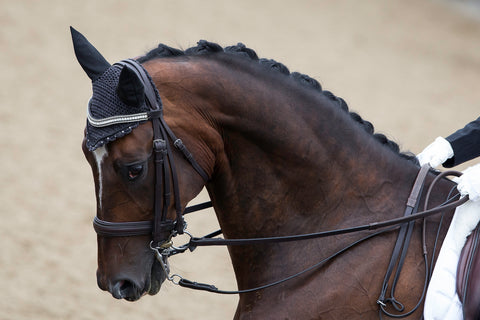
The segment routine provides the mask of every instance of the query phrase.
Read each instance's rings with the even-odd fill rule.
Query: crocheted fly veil
[[[84,70],[92,81],[93,96],[88,103],[86,133],[86,146],[91,151],[128,134],[141,123],[148,120],[148,112],[152,109],[146,104],[144,86],[137,75],[128,65],[120,64],[110,65],[103,57],[88,41],[83,35],[71,27],[72,38],[77,59]],[[157,102],[157,106],[161,106],[159,95],[155,88]],[[152,80],[148,77],[154,89]]]
[[[129,67],[115,64],[106,70],[97,80],[92,83],[93,90],[93,94],[88,106],[86,133],[86,143],[89,150],[93,150],[129,133],[142,122],[148,120],[147,112],[151,109],[147,105],[144,98],[136,99],[131,104],[127,104],[129,101],[127,97],[135,96],[136,90],[143,91],[143,85],[139,82],[140,87],[136,88],[134,84],[121,84],[125,74]],[[132,78],[137,76],[133,73]],[[130,86],[130,89],[124,88]]]

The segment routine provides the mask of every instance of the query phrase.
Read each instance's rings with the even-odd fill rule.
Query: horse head
[[[168,266],[166,259],[155,259],[155,253],[150,249],[168,241],[172,234],[183,233],[182,211],[186,204],[199,193],[208,177],[199,164],[194,168],[182,154],[186,149],[180,139],[176,139],[172,131],[177,131],[174,124],[171,130],[163,119],[163,106],[152,80],[139,64],[119,63],[111,65],[85,37],[72,28],[72,36],[75,52],[79,63],[92,81],[93,93],[88,106],[88,117],[82,149],[93,171],[97,204],[97,211],[94,223],[98,236],[98,262],[97,279],[99,287],[110,292],[115,298],[133,301],[148,293],[152,295],[157,293],[166,277]],[[185,141],[195,140],[180,130]],[[132,233],[132,223],[142,226]]]
[[[225,239],[251,239],[313,233],[326,230],[351,229],[355,226],[401,217],[419,169],[413,155],[400,153],[398,145],[373,130],[373,125],[348,109],[345,101],[324,90],[315,80],[294,72],[271,60],[260,59],[241,44],[223,49],[217,45],[204,41],[183,52],[161,45],[137,60],[125,60],[112,65],[80,34],[72,29],[73,42],[78,61],[92,81],[93,94],[89,103],[83,150],[94,174],[97,208],[94,226],[98,236],[98,285],[118,299],[137,300],[146,293],[155,294],[169,274],[168,257],[171,236],[184,232],[182,213],[186,205],[206,185]],[[366,242],[359,242],[363,235],[351,234],[297,243],[290,242],[259,245],[230,245],[229,250],[240,294],[237,317],[268,318],[372,318],[378,316],[378,302],[371,296],[379,291],[384,274],[371,271],[387,269],[395,233],[388,229]],[[406,256],[403,270],[409,277],[401,277],[396,286],[399,296],[407,296],[406,309],[416,310],[414,297],[421,296],[425,281],[418,271],[418,258],[426,246],[435,247],[437,234],[443,240],[447,228],[443,225],[436,230],[428,227],[423,240],[422,232],[412,232],[411,245],[417,251]],[[455,184],[443,178],[431,203],[443,203]],[[310,270],[308,274],[288,282],[277,281],[299,274],[299,270]],[[428,172],[425,176],[425,190],[432,184],[436,173]],[[325,260],[335,252],[344,253],[341,259]],[[443,223],[443,217],[429,217],[429,223]],[[265,283],[280,284],[275,289],[262,287]]]

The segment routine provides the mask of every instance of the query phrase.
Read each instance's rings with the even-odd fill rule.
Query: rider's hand
[[[453,150],[449,142],[445,139],[441,137],[437,137],[434,142],[427,146],[421,153],[416,156],[419,161],[421,166],[425,164],[429,164],[433,168],[434,168],[443,163],[454,155]]]
[[[473,166],[466,169],[463,173],[464,174],[457,179],[456,180],[458,184],[457,188],[462,196],[468,195],[470,200],[475,201],[480,200],[480,164],[478,164]]]

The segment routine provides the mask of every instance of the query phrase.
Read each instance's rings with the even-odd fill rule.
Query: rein
[[[429,278],[427,262],[424,289],[417,305],[406,314],[391,314],[386,309],[386,303],[391,303],[399,312],[403,312],[403,305],[394,298],[395,285],[397,281],[406,255],[414,221],[426,218],[435,214],[456,208],[468,201],[468,195],[455,201],[459,194],[449,197],[445,202],[434,208],[426,209],[433,189],[440,180],[447,176],[461,176],[462,172],[452,171],[446,171],[439,174],[432,182],[426,194],[425,211],[417,212],[420,197],[429,167],[423,167],[419,173],[409,198],[404,216],[380,222],[375,222],[360,226],[314,233],[288,236],[244,239],[231,239],[211,238],[221,234],[221,230],[219,230],[200,238],[189,235],[191,239],[188,243],[179,247],[172,246],[161,250],[152,248],[158,260],[162,262],[165,258],[188,250],[192,251],[198,246],[250,245],[296,241],[319,238],[368,230],[384,229],[364,237],[352,243],[312,266],[286,278],[259,287],[242,290],[228,291],[219,289],[214,285],[188,280],[177,274],[169,275],[168,266],[162,264],[168,280],[177,285],[187,288],[222,294],[239,294],[253,292],[275,286],[300,276],[319,267],[327,262],[332,260],[353,247],[365,241],[377,236],[400,228],[396,248],[392,254],[391,261],[387,270],[381,294],[377,301],[380,306],[380,311],[389,316],[397,318],[408,316],[418,309],[424,297]],[[396,264],[397,268],[391,291],[391,298],[385,299],[386,292],[389,280]],[[423,240],[423,253],[426,261],[427,250],[424,237]],[[196,206],[201,210],[208,207],[210,203],[204,203]],[[401,257],[399,257],[401,245],[404,244]]]

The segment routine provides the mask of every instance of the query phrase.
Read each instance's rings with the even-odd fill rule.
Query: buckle
[[[154,139],[153,142],[153,149],[157,152],[166,152],[167,147],[166,142],[165,140],[161,139]]]
[[[386,304],[382,301],[380,299],[376,301],[377,304],[383,307],[386,307]]]
[[[164,242],[160,244],[159,244],[158,248],[161,249],[167,249],[173,246],[173,242],[170,236],[170,239],[169,239]]]
[[[182,140],[178,138],[173,142],[175,143],[173,143],[176,148],[182,151],[186,148],[185,147]]]

